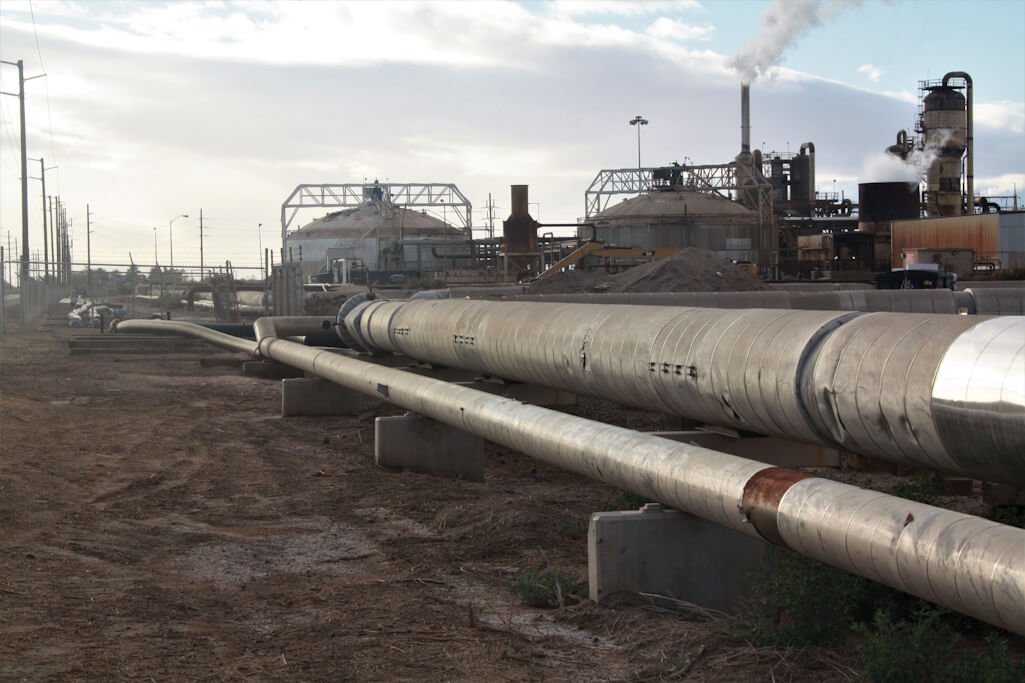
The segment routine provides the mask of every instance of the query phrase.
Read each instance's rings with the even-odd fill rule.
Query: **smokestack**
[[[741,82],[741,123],[742,137],[741,154],[750,153],[750,93],[749,84]]]
[[[511,213],[510,218],[529,218],[528,197],[528,185],[511,185]]]

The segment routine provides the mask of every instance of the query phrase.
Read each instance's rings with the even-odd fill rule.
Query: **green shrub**
[[[747,605],[745,613],[752,628],[742,635],[762,645],[783,646],[831,646],[842,642],[858,619],[864,603],[870,600],[870,584],[868,580],[786,550],[773,549],[773,569],[759,574],[754,579],[757,593],[764,597]]]
[[[1008,505],[1010,506],[999,506],[994,508],[991,517],[994,521],[1004,524],[1021,528],[1025,528],[1025,506]]]
[[[649,498],[623,490],[619,496],[606,502],[604,506],[604,511],[621,511],[636,510],[642,507],[649,502],[653,502]]]
[[[555,531],[559,534],[571,540],[581,540],[587,537],[588,529],[588,522],[572,516],[566,516],[555,523]]]
[[[510,591],[529,607],[549,608],[558,607],[570,595],[585,597],[587,593],[586,583],[582,582],[578,577],[558,570],[540,571],[536,568],[530,568],[511,582]]]
[[[962,636],[952,628],[943,610],[933,607],[924,607],[915,611],[910,620],[895,620],[884,610],[877,611],[870,627],[861,624],[856,629],[864,635],[857,647],[863,663],[866,678],[875,683],[1013,683],[1025,680],[1021,665],[1010,653],[1005,643],[991,634],[986,638],[984,646],[975,650],[965,649]]]
[[[446,288],[446,283],[441,280],[426,278],[421,279],[411,279],[406,281],[403,285],[403,289],[408,290],[421,290],[442,289]]]
[[[908,477],[902,478],[895,484],[890,493],[893,495],[934,506],[944,490],[945,481],[942,475],[934,471],[926,471]]]

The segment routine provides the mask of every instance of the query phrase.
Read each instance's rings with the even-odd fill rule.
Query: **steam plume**
[[[785,50],[809,29],[835,17],[848,7],[861,5],[861,0],[831,0],[827,3],[820,0],[774,0],[761,15],[759,32],[742,48],[735,53],[728,64],[737,70],[743,82],[750,83],[780,61]]]
[[[935,129],[932,138],[924,147],[912,151],[906,161],[888,153],[880,153],[867,159],[863,165],[860,177],[861,182],[906,182],[918,184],[924,180],[927,171],[939,156],[942,150],[952,139],[953,131],[949,129]]]

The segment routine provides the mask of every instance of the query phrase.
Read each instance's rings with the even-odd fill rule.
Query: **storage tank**
[[[688,190],[675,189],[667,191],[652,192],[628,199],[593,216],[594,234],[597,239],[611,245],[649,249],[673,247],[698,247],[714,251],[724,258],[755,261],[760,253],[759,226],[759,214],[736,202],[713,194]],[[592,228],[582,226],[578,231],[579,239],[586,240],[592,238]]]
[[[889,234],[891,221],[918,218],[920,214],[920,203],[917,183],[901,181],[887,182],[863,183],[859,184],[859,231],[877,234]]]
[[[328,261],[344,258],[360,261],[371,271],[386,270],[424,272],[468,265],[468,258],[452,250],[461,248],[468,239],[463,231],[421,211],[399,207],[386,198],[368,195],[368,200],[359,206],[329,213],[286,235],[286,257],[301,262],[304,282],[316,274],[328,272]]]
[[[936,155],[926,171],[927,194],[926,199],[928,217],[955,216],[962,214],[961,161],[967,147],[968,131],[966,100],[959,87],[951,86],[945,78],[942,85],[931,85],[924,87],[928,92],[923,101],[922,128],[926,152]]]

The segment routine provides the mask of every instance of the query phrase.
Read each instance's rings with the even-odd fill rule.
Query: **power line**
[[[55,164],[57,163],[53,133],[52,118],[50,99],[48,88],[48,79],[44,82],[46,94],[49,133],[51,148],[52,158]],[[46,70],[41,53],[32,4],[31,0],[29,0],[30,15],[32,20],[34,37],[41,69],[45,75]],[[58,167],[57,172],[57,193],[60,193],[60,173]]]

